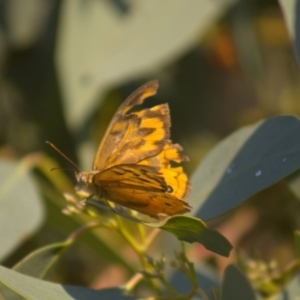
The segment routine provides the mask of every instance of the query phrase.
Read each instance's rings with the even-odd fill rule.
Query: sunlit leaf
[[[11,289],[17,294],[21,296],[26,299],[35,300],[69,300],[73,299],[80,300],[88,300],[111,299],[115,300],[120,299],[134,299],[130,297],[123,296],[121,290],[117,288],[107,289],[97,291],[87,288],[77,286],[63,285],[58,284],[45,281],[38,279],[25,275],[19,273],[1,266],[0,267],[0,282],[6,286]]]
[[[52,271],[52,269],[61,255],[63,251],[71,245],[71,241],[68,240],[64,242],[51,244],[36,250],[27,256],[12,268],[16,271],[23,274],[38,278],[43,279],[49,278],[49,276]]]
[[[193,190],[189,202],[194,208],[196,216],[204,220],[212,218],[224,213],[242,203],[250,197],[260,191],[274,184],[300,168],[300,123],[299,119],[293,116],[281,116],[274,117],[247,127],[241,129],[231,135],[216,146],[203,161],[196,171],[192,179]]]
[[[57,243],[46,246],[36,250],[28,255],[12,268],[17,272],[37,278],[44,279],[50,279],[54,266],[64,250],[71,244],[71,240],[61,243]],[[15,300],[24,299],[19,295],[15,293],[10,289],[2,286],[1,291],[6,299]]]
[[[68,123],[77,128],[93,109],[107,90],[114,85],[146,74],[152,74],[154,70],[173,61],[197,43],[206,30],[235,0],[220,0],[216,2],[208,0],[187,1],[175,0],[128,1],[127,9],[123,14],[109,1],[79,1],[67,0],[62,3],[58,30],[57,51],[57,67],[59,72],[65,103],[65,110]]]
[[[44,218],[44,208],[38,191],[29,171],[32,165],[30,160],[35,158],[33,156],[24,159],[18,163],[1,160],[0,163],[0,238],[1,240],[0,255],[1,260],[12,251],[16,247],[37,230],[41,224]]]
[[[298,58],[298,62],[300,62],[300,2],[296,0],[279,0],[283,13],[289,34],[294,44],[294,46],[297,58]]]
[[[274,295],[272,299],[277,300],[294,300],[298,298],[300,294],[300,276],[298,275],[297,275],[290,281],[279,294],[275,296]]]
[[[13,0],[8,2],[1,8],[4,10],[3,15],[5,15],[6,31],[10,44],[15,47],[26,48],[32,46],[32,45],[43,31],[46,22],[50,11],[51,11],[51,5],[47,1],[31,0],[27,1],[27,5],[25,7],[22,1],[18,0]]]
[[[115,213],[120,215],[130,220],[144,224],[148,226],[159,228],[169,232],[173,234],[180,240],[185,241],[191,243],[197,242],[202,244],[205,248],[218,254],[224,256],[229,256],[230,251],[232,248],[232,246],[228,240],[218,232],[214,230],[207,228],[206,224],[200,219],[188,216],[179,215],[167,218],[168,219],[158,220],[149,222],[133,216],[125,212],[116,210]],[[99,203],[101,202],[93,201],[94,207],[101,208],[105,209],[105,206]]]

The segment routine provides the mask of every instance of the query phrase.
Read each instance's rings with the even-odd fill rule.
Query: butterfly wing
[[[170,193],[168,193],[169,187],[162,176],[155,168],[141,165],[120,165],[105,170],[94,175],[93,180],[94,185],[99,187],[99,191],[102,197],[124,206],[135,210],[139,212],[153,217],[157,217],[160,215],[173,215],[183,213],[190,211],[190,206],[184,201],[177,198]]]
[[[92,180],[94,185],[98,187],[103,191],[104,186],[106,193],[110,193],[107,189],[113,189],[117,187],[126,187],[134,189],[135,188],[147,190],[151,191],[164,192],[168,191],[169,188],[161,174],[154,168],[149,166],[137,165],[129,165],[126,164],[122,165],[118,165],[104,170],[94,175]]]
[[[155,155],[162,151],[166,142],[169,138],[170,134],[170,123],[169,108],[167,104],[159,105],[149,109],[144,109],[138,112],[126,113],[134,106],[143,103],[146,98],[155,94],[158,87],[158,81],[152,81],[142,86],[129,96],[118,109],[113,118],[97,151],[93,165],[93,170],[103,170],[110,167],[121,164],[135,164],[144,159]]]
[[[176,167],[172,167],[170,163],[172,161],[179,163],[183,161],[187,161],[189,158],[181,154],[182,148],[179,144],[173,144],[169,140],[165,145],[163,149],[157,156],[148,158],[138,163],[144,165],[152,166],[158,168],[160,173],[164,178],[166,183],[171,189],[170,194],[180,199],[185,199],[189,195],[191,188],[188,179],[187,174],[183,170],[181,166]]]
[[[190,211],[190,207],[187,202],[182,200],[178,199],[170,194],[158,192],[154,191],[150,192],[143,189],[133,189],[129,187],[122,187],[111,189],[109,194],[108,199],[123,206],[134,210],[146,215],[156,218],[163,215],[170,216],[185,213]]]

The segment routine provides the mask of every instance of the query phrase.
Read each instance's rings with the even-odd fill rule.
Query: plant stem
[[[171,286],[166,280],[164,277],[165,276],[160,276],[160,280],[163,284],[165,287],[169,292],[172,296],[177,296],[178,294]]]
[[[101,226],[101,225],[102,224],[97,221],[93,221],[95,222],[91,222],[81,227],[80,227],[74,231],[70,234],[67,240],[68,242],[72,242],[82,234],[87,231]]]
[[[145,244],[146,237],[145,226],[139,223],[136,225],[138,226],[138,230],[140,235],[142,244]]]
[[[154,228],[150,233],[145,242],[145,248],[148,249],[153,242],[156,237],[157,237],[160,232],[160,229],[158,228]]]
[[[145,247],[145,241],[143,245],[139,245],[137,241],[133,238],[132,234],[127,230],[122,218],[121,216],[115,215],[115,217],[117,224],[117,229],[120,234],[131,247],[135,252],[138,256],[141,264],[144,271],[149,272],[153,271],[151,270],[153,269],[149,270],[149,266],[148,262],[146,258],[146,253],[147,247]],[[157,283],[152,279],[148,279],[153,289],[159,294],[161,293]]]
[[[117,230],[120,234],[133,249],[139,256],[143,251],[142,247],[139,246],[136,240],[134,240],[133,236],[129,233],[121,217],[117,215],[115,215],[115,219],[117,223]]]
[[[127,295],[143,278],[143,275],[140,273],[136,273],[123,287],[123,289]]]

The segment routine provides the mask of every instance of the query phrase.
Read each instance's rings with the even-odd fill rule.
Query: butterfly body
[[[151,81],[138,89],[126,99],[116,112],[99,147],[94,160],[92,171],[79,173],[76,175],[78,183],[90,194],[103,198],[152,217],[158,217],[162,215],[174,215],[190,211],[190,206],[183,200],[188,195],[190,188],[187,177],[181,167],[172,167],[169,161],[179,162],[189,159],[179,153],[183,149],[177,144],[173,144],[169,138],[170,134],[170,121],[169,108],[167,104],[163,104],[136,112],[126,113],[135,105],[142,104],[145,98],[155,94],[158,87],[157,81]]]

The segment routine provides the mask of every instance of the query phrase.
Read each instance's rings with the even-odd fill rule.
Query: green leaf
[[[229,265],[226,269],[224,275],[222,287],[221,292],[221,300],[253,300],[258,299],[251,285],[247,279],[241,272],[238,268],[232,265]]]
[[[121,211],[116,210],[115,213],[119,215],[130,220],[141,223],[148,226],[162,229],[169,232],[173,234],[180,240],[185,241],[190,243],[197,242],[202,244],[205,248],[218,254],[224,256],[229,256],[230,251],[232,248],[232,246],[228,240],[218,232],[214,230],[207,228],[206,224],[201,220],[197,218],[188,216],[179,215],[171,217],[161,220],[151,220],[151,222],[144,220],[138,218],[128,214]],[[96,208],[102,207],[102,205],[96,201],[90,202]],[[147,216],[142,216],[146,219],[148,219]]]
[[[279,294],[275,297],[274,295],[272,299],[277,300],[294,300],[298,298],[300,294],[300,283],[299,285],[300,280],[300,276],[298,275],[292,279]]]
[[[232,246],[228,240],[218,232],[214,230],[207,228],[204,222],[196,218],[184,216],[175,216],[170,218],[162,225],[159,228],[167,231],[172,233],[179,239],[190,243],[197,242],[202,244],[205,248],[218,254],[224,256],[228,257],[231,250]]]
[[[287,26],[288,32],[290,36],[294,43],[295,52],[298,59],[298,64],[300,61],[300,2],[296,0],[279,0],[280,5],[282,9],[284,18],[285,18],[285,22]]]
[[[170,63],[198,43],[199,39],[206,31],[228,8],[236,0],[221,0],[217,2],[209,0],[187,1],[162,0],[140,1],[127,1],[128,9],[127,13],[122,14],[112,5],[111,1],[77,1],[69,0],[63,2],[61,6],[58,32],[56,60],[61,83],[67,120],[72,127],[78,128],[99,102],[106,91],[113,86],[137,77],[153,74],[153,70]]]
[[[34,277],[42,279],[49,279],[53,268],[63,252],[67,248],[72,244],[72,240],[68,240],[60,243],[55,243],[38,249],[31,253],[14,266],[13,270],[17,271],[20,273]]]
[[[44,207],[38,191],[31,175],[29,171],[37,157],[31,156],[24,159],[18,163],[11,162],[0,160],[0,237],[1,241],[0,254],[0,259],[2,259],[6,256],[39,228],[44,218]]]
[[[299,260],[300,258],[300,231],[296,231],[294,234],[294,235],[296,250],[297,256]]]
[[[243,128],[234,133],[217,145],[202,162],[192,178],[192,185],[193,187],[189,202],[194,208],[196,212],[196,216],[204,220],[212,218],[224,213],[242,203],[250,197],[260,191],[274,184],[300,168],[300,123],[299,119],[293,116],[280,116],[271,118]]]
[[[60,243],[51,244],[36,250],[28,255],[12,268],[17,272],[37,278],[44,279],[50,279],[50,276],[57,261],[60,257],[63,251],[72,244],[72,240],[67,240],[67,241]],[[2,286],[1,291],[3,294],[5,299],[16,300],[22,300],[23,298],[15,293],[11,290],[7,288]]]
[[[48,15],[51,11],[49,4],[43,1],[36,0],[32,0],[28,2],[26,6],[23,6],[21,2],[17,0],[13,0],[8,2],[4,5],[2,9],[5,16],[7,38],[11,44],[14,48],[27,49],[33,45],[42,33],[45,27],[48,20]]]
[[[123,296],[121,290],[118,288],[106,289],[97,291],[87,288],[77,286],[63,285],[58,284],[45,281],[24,275],[4,267],[0,265],[0,282],[5,285],[19,295],[26,299],[31,300],[69,300],[73,299],[80,300],[85,300],[114,299],[112,300],[133,299],[132,297]]]

